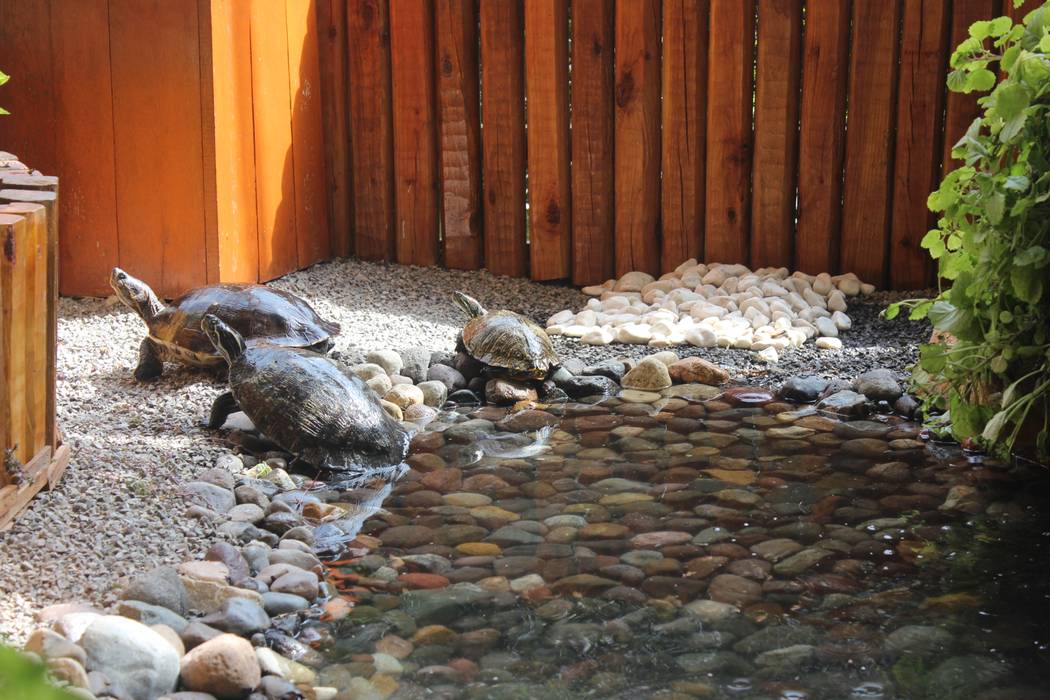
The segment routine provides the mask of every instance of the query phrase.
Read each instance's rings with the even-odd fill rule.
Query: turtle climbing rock
[[[214,428],[221,427],[229,414],[240,408],[263,435],[284,449],[316,467],[339,471],[359,472],[400,464],[408,453],[409,435],[382,407],[378,396],[359,378],[342,370],[329,358],[304,349],[277,346],[262,341],[249,346],[239,333],[214,315],[206,315],[201,323],[204,332],[229,365],[229,391],[216,398],[208,424]]]
[[[486,366],[489,373],[500,374],[513,378],[542,380],[559,361],[549,337],[543,329],[531,320],[515,312],[504,310],[488,311],[476,300],[461,292],[455,292],[454,297],[458,305],[471,317],[460,335],[460,344],[465,352]]]
[[[163,362],[177,362],[196,367],[216,367],[225,361],[201,329],[201,322],[206,314],[212,314],[232,327],[250,344],[260,341],[275,345],[327,352],[333,344],[332,337],[339,333],[340,325],[322,319],[305,300],[287,292],[261,285],[220,284],[193,289],[167,306],[161,302],[149,286],[118,268],[113,268],[110,283],[120,301],[137,313],[147,325],[148,334],[140,346],[140,358],[134,376],[141,381],[159,377],[163,370]]]

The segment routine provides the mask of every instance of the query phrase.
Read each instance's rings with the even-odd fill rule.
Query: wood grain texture
[[[348,111],[347,0],[317,0],[317,15],[323,125],[327,204],[333,255],[345,257],[353,253],[351,184],[350,177],[350,144]]]
[[[705,230],[705,260],[709,262],[747,262],[749,250],[751,172],[753,136],[752,117],[754,54],[754,3],[750,0],[711,0],[708,83]]]
[[[614,107],[613,98],[614,76],[614,4],[612,0],[576,0],[572,6],[572,112],[571,116],[572,186],[572,280],[575,285],[599,284],[614,275]]]
[[[0,3],[0,69],[12,78],[2,89],[2,106],[10,113],[0,118],[0,145],[18,155],[23,162],[46,172],[55,172],[58,164],[55,145],[54,78],[50,31],[52,9],[50,0],[6,0]],[[79,12],[79,7],[68,8],[71,13]],[[67,11],[60,6],[54,12]]]
[[[527,121],[527,155],[528,159],[530,215],[530,274],[533,279],[544,280],[570,277],[571,255],[570,147],[569,142],[568,11],[567,0],[525,0],[525,36]]]
[[[436,117],[434,78],[433,0],[391,0],[390,11],[391,37],[391,65],[393,108],[394,146],[396,260],[403,264],[436,265],[439,260],[439,230]]]
[[[484,252],[486,269],[495,274],[522,277],[528,274],[528,258],[525,223],[525,124],[524,120],[523,23],[522,8],[518,3],[501,0],[480,0],[482,102],[482,167],[484,219]]]
[[[848,72],[850,0],[824,0],[807,6],[804,43],[799,145],[798,216],[795,244],[795,268],[811,274],[837,270],[839,258],[839,230],[841,219],[842,170],[845,140],[846,91]]]
[[[107,0],[84,0],[53,14],[51,25],[56,123],[62,126],[55,131],[56,158],[60,166],[52,172],[62,179],[60,246],[60,292],[66,294],[106,296],[111,293],[108,282],[110,269],[119,264],[119,241],[117,219],[112,82],[111,78],[109,13]]]
[[[897,79],[898,35],[900,12],[900,0],[889,0],[875,3],[858,2],[853,5],[853,26],[868,27],[868,31],[854,32],[850,66],[849,113],[847,126],[840,269],[855,273],[867,282],[882,286],[886,278],[887,248],[891,207],[891,189]]]
[[[660,6],[656,0],[636,0],[617,3],[615,26],[615,250],[617,275],[634,270],[658,274],[660,266],[659,216],[660,206]]]
[[[257,281],[259,269],[259,242],[257,220],[252,92],[249,0],[200,0],[203,112],[204,118],[204,154],[209,258],[209,282],[240,283]]]
[[[979,93],[969,94],[947,91],[945,106],[944,127],[944,146],[942,160],[942,175],[960,165],[961,161],[954,160],[951,155],[952,147],[962,137],[973,120],[979,116],[980,112],[977,102]],[[968,27],[976,21],[985,20],[998,16],[1001,6],[1000,0],[953,0],[951,10],[951,24],[949,44],[947,50],[948,58],[958,45],[968,38]]]
[[[1002,14],[1010,17],[1016,22],[1020,22],[1030,12],[1043,4],[1043,0],[1025,0],[1019,7],[1015,7],[1014,0],[1002,0],[1002,5],[1001,10]]]
[[[23,463],[28,462],[32,456],[30,445],[25,438],[28,421],[26,414],[26,381],[27,377],[26,350],[28,335],[26,308],[26,265],[22,258],[27,252],[28,224],[22,216],[10,214],[0,214],[0,314],[0,343],[3,347],[0,354],[3,360],[4,387],[7,393],[0,400],[6,424],[7,448],[16,448],[14,454]]]
[[[260,280],[269,280],[299,268],[299,254],[296,230],[296,188],[293,159],[292,117],[289,90],[290,83],[286,8],[283,2],[262,3],[252,2],[250,9],[257,221]]]
[[[386,0],[356,0],[348,6],[347,21],[349,96],[354,243],[356,256],[366,260],[390,260],[394,255],[394,183],[389,40],[389,9]]]
[[[481,145],[477,15],[475,2],[471,0],[435,0],[435,37],[437,56],[437,87],[442,226],[444,242],[444,261],[447,268],[473,270],[482,266]]]
[[[920,245],[922,238],[936,221],[927,206],[927,197],[940,180],[942,148],[942,122],[945,94],[950,5],[949,0],[904,0],[897,107],[897,122],[893,185],[893,203],[889,268],[889,282],[892,289],[923,289],[933,281],[933,266],[928,254]]]
[[[753,267],[792,267],[795,225],[801,70],[800,56],[802,33],[802,0],[758,0],[758,42],[757,51],[755,127],[752,187],[752,212],[750,258]]]
[[[661,256],[661,269],[667,272],[691,257],[703,258],[705,150],[706,129],[707,43],[709,0],[665,0],[663,4],[662,111]]]
[[[4,339],[7,334],[3,313],[5,307],[6,293],[0,276],[0,452],[6,453],[6,449],[13,443],[10,438],[11,432],[10,419],[11,415],[8,407],[10,399],[7,383],[6,365],[7,361],[7,344]],[[0,495],[10,482],[11,478],[5,467],[0,466]]]

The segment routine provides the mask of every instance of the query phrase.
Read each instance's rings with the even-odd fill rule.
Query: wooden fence
[[[0,152],[0,458],[0,531],[6,528],[17,514],[43,486],[56,484],[69,459],[69,449],[61,443],[56,426],[55,382],[57,313],[58,209],[58,180],[28,169],[11,154]]]
[[[485,267],[498,274],[594,283],[631,269],[661,272],[689,258],[790,266],[811,272],[850,270],[875,283],[910,289],[931,282],[931,269],[918,243],[932,222],[924,200],[950,162],[950,147],[977,113],[974,96],[948,95],[944,87],[948,56],[972,22],[1005,12],[1020,17],[1011,0],[163,0],[6,0],[0,3],[0,67],[15,77],[1,93],[14,115],[0,120],[0,142],[62,176],[63,188],[63,293],[106,293],[106,271],[117,263],[171,294],[208,281],[264,280],[336,255],[465,269]]]

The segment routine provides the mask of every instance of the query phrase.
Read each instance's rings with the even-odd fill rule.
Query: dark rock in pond
[[[828,385],[828,380],[817,376],[790,377],[781,387],[777,393],[780,398],[791,401],[803,403],[810,403],[816,401]]]
[[[262,631],[270,626],[270,617],[258,603],[242,598],[230,598],[224,602],[220,610],[200,618],[199,622],[223,631],[245,636]]]
[[[898,629],[887,635],[884,644],[884,648],[889,655],[896,656],[909,656],[924,659],[940,655],[947,651],[951,647],[953,640],[953,635],[945,629],[926,625],[908,625]]]
[[[616,360],[608,360],[598,364],[585,367],[579,374],[589,376],[604,376],[618,383],[622,381],[623,377],[629,369],[624,362]]]
[[[736,407],[745,408],[760,407],[773,401],[774,397],[772,393],[764,389],[753,387],[741,386],[743,387],[732,387],[723,392],[722,399],[731,405]]]
[[[485,396],[485,387],[488,381],[486,377],[478,376],[469,380],[467,388],[478,396]]]
[[[450,393],[465,388],[467,384],[466,378],[456,368],[443,364],[434,364],[427,369],[426,380],[431,381],[439,381],[447,387]]]
[[[552,380],[547,380],[542,383],[539,390],[539,396],[542,401],[550,404],[567,402],[570,398],[567,393],[560,388]]]
[[[535,401],[539,398],[536,389],[529,384],[502,378],[496,378],[488,381],[485,385],[485,395],[488,403],[498,405],[509,405],[523,401]]]
[[[480,405],[481,401],[475,393],[467,389],[460,389],[449,394],[447,401],[452,404],[464,406],[471,406]]]
[[[737,675],[749,675],[752,670],[751,665],[743,658],[733,652],[724,651],[692,653],[675,656],[675,663],[687,673],[702,675],[718,673],[723,673]]]
[[[851,389],[852,385],[851,382],[838,378],[834,378],[829,380],[826,387],[820,392],[820,398],[824,398],[843,390]]]
[[[548,380],[555,382],[555,384],[559,384],[564,381],[576,376],[563,365],[559,365],[550,372],[548,376]]]
[[[782,625],[771,625],[763,628],[737,642],[733,647],[734,651],[745,655],[752,656],[777,649],[798,645],[815,645],[821,642],[821,634],[816,628],[804,625],[784,624]]]
[[[914,417],[920,408],[920,404],[914,397],[909,394],[903,394],[894,402],[893,407],[894,411],[898,414],[909,418]]]
[[[492,594],[470,584],[459,584],[443,589],[424,589],[408,591],[401,596],[401,609],[415,620],[420,625],[446,624],[466,615],[478,612],[478,606],[489,600]]]
[[[512,414],[502,419],[495,424],[498,429],[506,431],[519,432],[537,430],[546,427],[557,425],[561,420],[547,412],[538,410],[524,410]]]
[[[613,380],[604,376],[576,376],[563,381],[559,386],[570,397],[574,399],[580,399],[593,396],[609,396],[620,392],[620,386]]]
[[[973,655],[949,658],[926,676],[927,696],[945,700],[968,700],[975,697],[979,691],[1000,683],[1011,675],[1011,669],[1006,663],[987,657]]]
[[[868,413],[867,399],[864,395],[847,389],[825,396],[817,405],[818,409],[845,416],[862,416]]]
[[[866,396],[873,401],[894,401],[902,395],[903,391],[894,374],[889,369],[876,369],[863,373],[855,378],[852,385],[854,390]]]

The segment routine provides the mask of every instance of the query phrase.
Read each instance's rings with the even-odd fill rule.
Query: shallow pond
[[[1047,476],[1039,466],[985,461],[920,440],[920,426],[889,415],[843,421],[754,390],[708,399],[635,395],[521,411],[474,407],[443,413],[414,437],[409,470],[315,494],[352,514],[316,529],[319,545],[331,548],[327,582],[342,593],[304,635],[325,654],[317,685],[340,687],[344,698],[722,698],[740,700],[1047,698],[1048,663]]]

